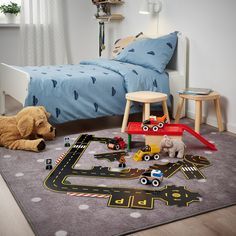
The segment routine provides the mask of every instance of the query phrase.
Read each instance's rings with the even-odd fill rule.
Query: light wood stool
[[[121,132],[125,132],[125,130],[127,126],[129,115],[130,110],[130,106],[132,101],[137,102],[143,103],[143,121],[149,119],[150,115],[150,104],[153,103],[162,102],[163,111],[167,116],[167,120],[168,124],[170,122],[168,110],[167,105],[167,95],[162,93],[147,91],[139,91],[137,92],[127,93],[126,96],[126,101],[127,99],[125,110],[121,131]]]
[[[204,101],[213,100],[214,102],[216,113],[219,131],[221,132],[224,131],[224,127],[223,127],[221,111],[220,106],[220,94],[216,92],[211,92],[210,94],[206,95],[199,95],[181,94],[179,95],[180,99],[176,115],[175,122],[175,123],[179,123],[180,116],[183,105],[185,100],[194,100],[195,102],[195,130],[198,134],[200,131],[200,125],[202,121],[202,102]]]

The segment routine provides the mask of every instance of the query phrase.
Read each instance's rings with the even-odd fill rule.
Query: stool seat
[[[203,101],[212,100],[216,99],[220,97],[220,94],[219,93],[214,91],[207,95],[200,95],[184,94],[183,94],[178,95],[182,98],[196,101]]]
[[[214,101],[218,126],[220,132],[224,131],[220,106],[220,94],[217,92],[213,91],[207,95],[201,95],[183,94],[179,94],[180,99],[176,115],[175,122],[175,123],[179,123],[180,116],[183,105],[185,100],[194,100],[195,102],[195,130],[198,134],[200,131],[200,125],[202,121],[202,102],[205,101],[210,101],[208,100]]]
[[[150,118],[150,104],[153,103],[162,102],[162,105],[164,114],[166,114],[168,123],[170,122],[167,105],[167,95],[162,93],[149,91],[139,91],[137,92],[126,93],[126,104],[125,111],[122,124],[121,132],[125,132],[125,130],[127,126],[130,109],[131,102],[136,102],[143,103],[143,121]]]
[[[132,101],[144,103],[151,103],[160,102],[166,100],[167,100],[167,95],[162,93],[157,92],[145,91],[140,91],[136,92],[128,93],[126,95],[126,99]]]

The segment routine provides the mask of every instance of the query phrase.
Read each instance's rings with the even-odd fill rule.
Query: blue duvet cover
[[[103,116],[116,115],[120,115],[124,113],[125,103],[125,94],[128,92],[147,90],[161,92],[169,94],[169,81],[167,73],[159,73],[153,70],[145,68],[141,66],[121,62],[113,60],[99,59],[98,60],[84,61],[77,65],[42,66],[40,67],[20,67],[20,69],[30,74],[30,81],[28,91],[28,95],[25,102],[25,106],[36,106],[43,105],[51,115],[51,122],[56,123],[63,123],[69,121],[80,119],[94,118]],[[133,105],[130,112],[136,112],[140,110],[139,106]]]

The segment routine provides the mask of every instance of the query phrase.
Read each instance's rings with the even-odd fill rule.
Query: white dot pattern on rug
[[[117,132],[112,132],[112,134],[114,134],[115,135],[119,133]]]
[[[97,185],[100,187],[106,187],[108,185],[102,184]]]
[[[6,159],[11,158],[11,155],[5,155],[2,157]]]
[[[82,210],[86,210],[90,207],[89,206],[84,204],[85,205],[79,205],[79,209]]]
[[[204,151],[205,154],[212,154],[212,152],[210,151]]]
[[[36,203],[41,201],[42,199],[38,197],[34,197],[36,198],[32,198],[31,201]]]
[[[68,233],[67,232],[63,230],[60,230],[56,232],[55,235],[56,236],[66,236]]]
[[[123,169],[116,167],[112,167],[114,168],[110,168],[110,171],[117,172],[121,172],[122,170]]]
[[[54,149],[56,150],[62,150],[62,148],[61,147],[57,147],[57,148]]]
[[[141,217],[141,213],[137,212],[134,212],[130,214],[131,217],[136,218],[140,218]]]
[[[18,172],[20,173],[16,173],[15,175],[16,177],[20,177],[24,176],[24,173]]]
[[[216,133],[217,132],[212,132],[210,133],[215,135]]]
[[[76,164],[75,167],[78,168],[82,165],[80,164]]]
[[[198,182],[203,183],[207,182],[207,180],[205,179],[199,179]]]
[[[202,197],[198,197],[199,201],[202,202],[203,200],[203,198]]]
[[[87,153],[91,154],[95,154],[97,152],[95,151],[90,151]]]
[[[210,140],[209,142],[213,144],[216,143],[214,141]]]
[[[44,162],[44,159],[39,159],[36,161],[40,163]]]
[[[169,160],[167,159],[162,159],[159,161],[166,163],[164,162],[169,162]]]

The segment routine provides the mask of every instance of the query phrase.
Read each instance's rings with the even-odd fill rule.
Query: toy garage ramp
[[[186,125],[182,124],[165,124],[163,128],[158,130],[159,131],[148,130],[150,131],[143,131],[141,127],[142,122],[129,122],[126,132],[130,137],[132,134],[149,135],[157,135],[161,136],[166,135],[172,136],[170,135],[178,136],[182,136],[184,131],[185,131],[192,135],[196,138],[211,150],[217,150],[216,146],[208,141],[203,137],[192,129]]]
[[[188,132],[189,133],[199,140],[201,142],[206,145],[206,146],[212,150],[216,150],[215,151],[217,150],[216,146],[212,143],[211,143],[208,141],[203,137],[192,129],[186,125],[182,124],[177,124],[177,125],[182,127],[184,131]]]

